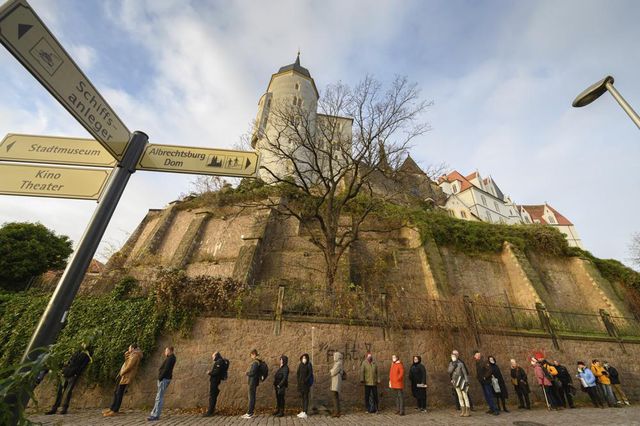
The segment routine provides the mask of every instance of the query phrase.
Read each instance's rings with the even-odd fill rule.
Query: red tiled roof
[[[522,205],[521,207],[527,211],[531,217],[534,222],[537,220],[543,224],[551,224],[544,218],[544,211],[545,205]],[[573,225],[569,220],[552,207],[546,203],[546,207],[550,209],[554,214],[557,221],[557,225],[564,225],[569,226]]]
[[[472,173],[467,176],[466,175],[466,179],[471,180],[477,177],[478,176],[478,172],[474,172]]]
[[[442,176],[439,180],[440,183],[445,181],[451,183],[455,181],[459,181],[461,187],[458,192],[461,192],[471,187],[472,185],[466,177],[462,176],[459,172],[455,170],[444,176]]]

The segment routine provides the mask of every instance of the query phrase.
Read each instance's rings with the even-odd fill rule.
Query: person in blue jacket
[[[589,396],[595,408],[596,407],[605,408],[604,404],[597,391],[597,381],[595,376],[590,368],[586,368],[585,363],[581,361],[577,362],[578,369],[578,373],[576,377],[580,378],[581,385],[586,392]]]

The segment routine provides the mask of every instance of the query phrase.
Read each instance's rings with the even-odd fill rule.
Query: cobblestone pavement
[[[196,425],[329,425],[509,425],[523,426],[569,425],[640,425],[640,407],[628,407],[617,409],[604,409],[582,408],[552,412],[541,409],[526,411],[515,411],[497,416],[488,415],[483,412],[473,412],[471,418],[459,418],[454,411],[445,409],[434,410],[427,413],[420,413],[410,410],[405,417],[400,417],[390,412],[384,412],[380,414],[347,414],[335,419],[325,415],[314,415],[305,420],[298,419],[294,414],[280,419],[267,415],[259,415],[249,420],[242,419],[238,416],[217,416],[206,418],[193,414],[165,413],[159,422],[146,422],[147,412],[137,411],[126,411],[113,418],[103,418],[100,410],[88,410],[72,411],[66,415],[47,416],[40,414],[31,415],[30,420],[46,425],[99,425],[122,426],[152,424],[179,426]]]

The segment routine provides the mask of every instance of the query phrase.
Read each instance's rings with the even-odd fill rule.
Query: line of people
[[[595,407],[619,407],[630,403],[620,384],[619,372],[606,361],[594,359],[588,367],[582,360],[577,363],[577,377],[581,389],[587,393]],[[536,381],[542,392],[549,409],[575,408],[574,399],[576,391],[571,374],[568,369],[557,361],[550,362],[539,354],[530,359]],[[474,351],[475,372],[488,408],[487,413],[495,415],[509,412],[507,407],[508,389],[503,375],[494,356],[483,357],[481,351]],[[92,361],[92,348],[84,343],[62,368],[54,405],[44,414],[55,414],[62,403],[60,414],[66,414],[73,390],[81,374]],[[447,369],[454,394],[454,399],[461,416],[468,417],[473,409],[473,403],[469,395],[470,381],[470,371],[457,350],[453,350]],[[136,375],[144,354],[137,345],[132,344],[124,354],[124,362],[117,375],[113,401],[109,408],[102,411],[105,417],[115,416],[119,412],[124,394]],[[367,353],[360,366],[359,383],[364,386],[364,407],[368,413],[377,413],[379,409],[378,387],[381,381],[378,366],[371,353]],[[165,394],[171,382],[176,360],[173,346],[165,347],[163,361],[158,371],[156,396],[154,406],[147,420],[151,421],[160,420]],[[254,416],[258,386],[267,379],[269,372],[268,364],[260,358],[258,351],[254,349],[250,353],[251,362],[246,374],[248,386],[248,410],[242,417],[248,419]],[[311,389],[315,381],[313,368],[309,354],[300,355],[295,378],[301,402],[301,410],[297,417],[308,418]],[[212,356],[212,366],[207,372],[210,382],[208,410],[203,415],[209,417],[215,414],[221,383],[227,379],[230,363],[217,351]],[[427,371],[420,356],[416,355],[408,372],[412,395],[416,401],[416,410],[427,412]],[[335,352],[329,373],[331,398],[333,402],[332,416],[337,417],[341,415],[340,398],[344,382],[347,378],[342,353]],[[391,359],[388,386],[394,398],[396,414],[405,415],[404,398],[405,368],[399,357],[394,354]],[[276,405],[274,416],[281,417],[285,416],[285,398],[289,383],[290,372],[287,355],[281,355],[273,381]],[[518,409],[531,409],[531,402],[529,396],[531,392],[526,371],[511,358],[509,378],[518,399]]]

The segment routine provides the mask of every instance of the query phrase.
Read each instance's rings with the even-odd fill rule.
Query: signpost
[[[131,135],[127,128],[44,24],[25,0],[11,0],[0,8],[0,41],[16,58],[85,128],[98,141],[117,159],[121,160]]]
[[[70,138],[13,134],[8,134],[0,143],[0,161],[32,162],[39,163],[107,167],[112,167],[116,166],[116,161],[101,144],[92,139]]]
[[[9,195],[25,195],[42,197],[97,200],[104,188],[111,171],[104,169],[87,169],[63,167],[55,167],[44,165],[27,165],[7,163],[0,163],[0,194]]]
[[[148,145],[148,135],[138,131],[131,133],[51,33],[25,0],[10,0],[0,7],[0,41],[22,64],[89,132],[96,140],[20,135],[9,135],[0,142],[0,194],[56,197],[99,200],[98,205],[64,272],[30,341],[22,359],[23,363],[33,360],[36,350],[54,343],[66,323],[69,310],[85,274],[130,177],[137,169],[159,171],[245,177],[255,177],[259,157],[255,152],[247,152],[164,145]],[[22,395],[8,395],[6,399],[14,408],[13,424],[18,423],[18,406],[26,407],[29,397],[26,393]],[[15,162],[64,164],[114,168],[110,170],[72,168],[37,164],[16,164]],[[107,150],[117,161],[116,168],[114,159],[108,155]]]
[[[170,145],[149,144],[138,164],[138,170],[147,170],[171,172],[229,176],[242,177],[252,177],[256,175],[258,156],[255,152],[245,151],[235,151],[231,150],[200,148]]]

